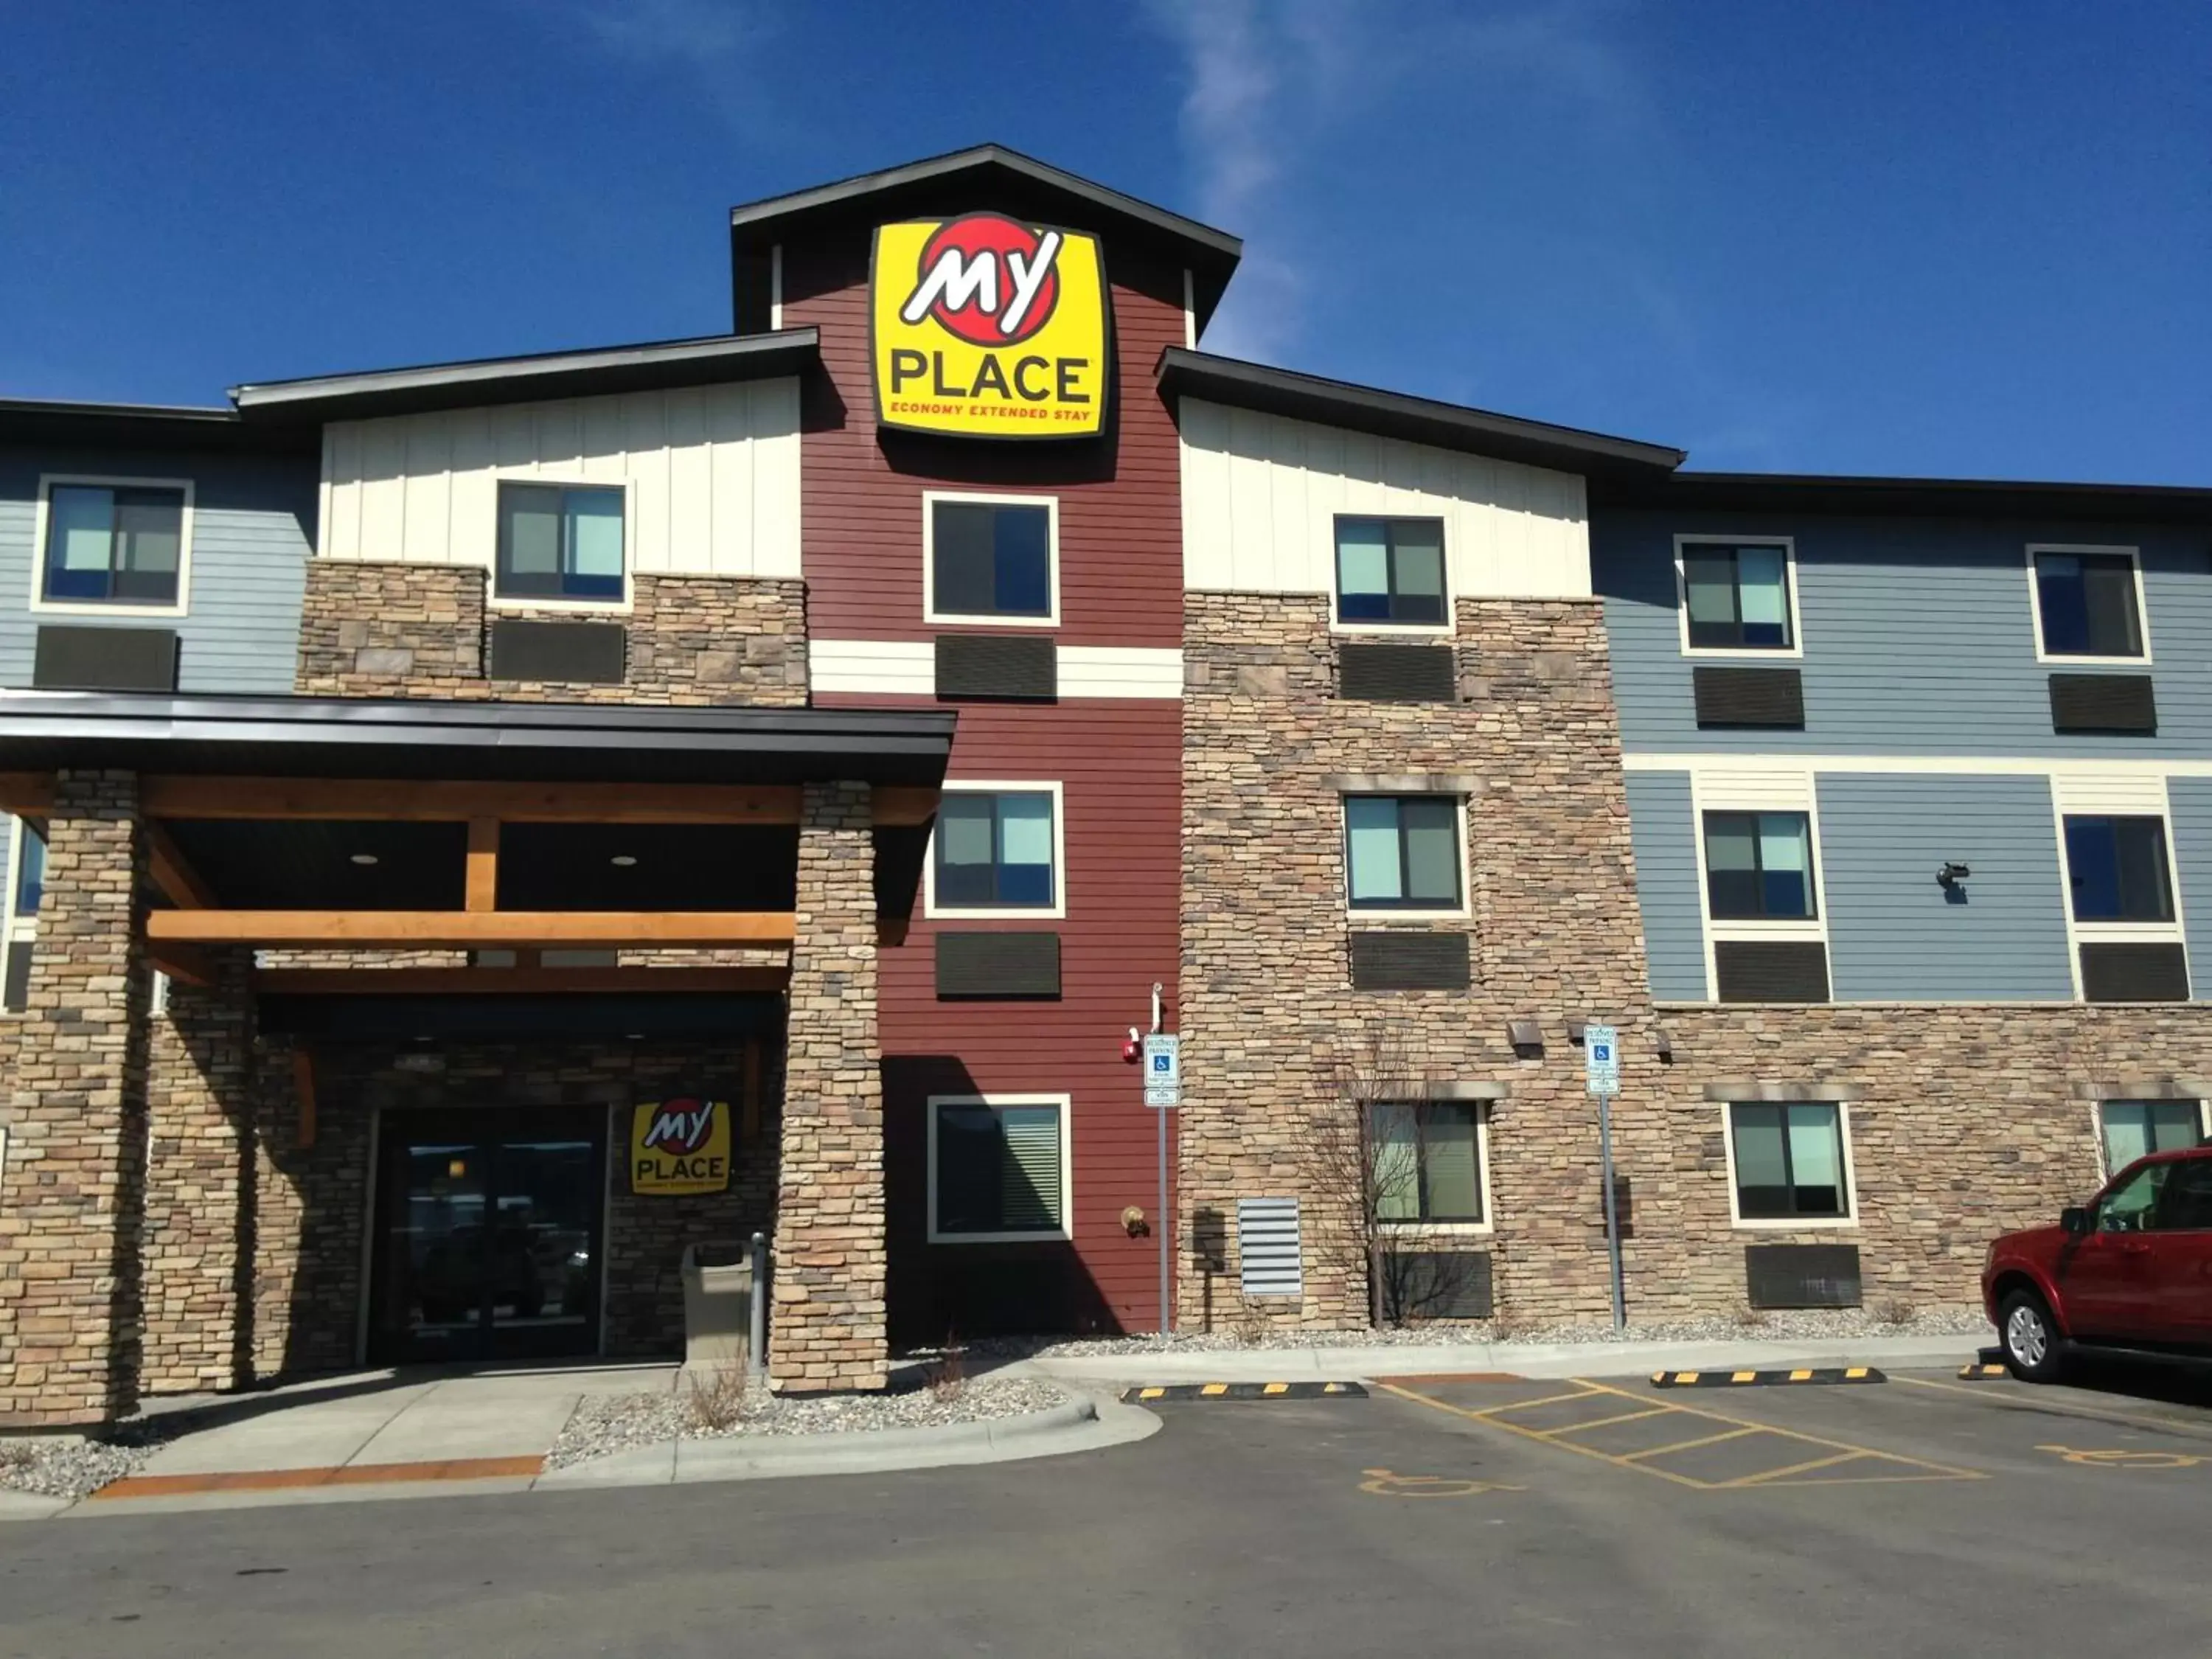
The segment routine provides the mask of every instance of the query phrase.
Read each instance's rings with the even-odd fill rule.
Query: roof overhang
[[[1613,507],[1697,511],[2094,520],[2106,521],[2203,523],[2212,520],[2212,488],[2021,481],[1685,471],[1655,478],[1613,477],[1593,491],[1594,503]]]
[[[1686,458],[1681,450],[1312,376],[1178,346],[1164,350],[1155,373],[1160,394],[1172,410],[1185,397],[1445,448],[1589,476],[1663,477]]]
[[[1116,243],[1127,240],[1192,270],[1198,326],[1205,326],[1242,257],[1242,240],[1233,235],[997,144],[985,144],[735,207],[730,215],[733,252],[765,247],[843,226],[927,213],[969,211],[981,205],[1044,222],[1077,221],[1081,228],[1097,230],[1106,241],[1109,267]]]
[[[0,441],[105,448],[317,453],[319,434],[312,426],[267,428],[248,425],[234,409],[106,404],[38,399],[0,399]]]
[[[617,705],[0,692],[0,771],[100,768],[163,774],[419,780],[672,783],[860,781],[876,784],[934,786],[942,781],[957,717],[954,712],[729,708],[675,708]]]
[[[800,374],[819,361],[819,331],[806,327],[759,334],[720,336],[240,385],[229,392],[246,423],[347,420],[439,410],[673,388]]]

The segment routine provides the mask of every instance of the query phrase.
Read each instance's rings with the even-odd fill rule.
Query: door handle
[[[2124,1240],[2119,1246],[2121,1252],[2131,1255],[2138,1255],[2149,1254],[2150,1245],[2146,1242],[2139,1240]]]

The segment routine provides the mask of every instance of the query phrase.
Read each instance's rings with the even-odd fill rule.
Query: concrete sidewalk
[[[1208,1351],[1168,1348],[1039,1358],[1008,1368],[1082,1384],[1311,1380],[1371,1381],[1379,1377],[1501,1372],[1534,1377],[1630,1376],[1655,1370],[1866,1365],[1906,1367],[1971,1362],[1990,1335],[1965,1335],[1747,1340],[1690,1342],[1601,1341],[1567,1343],[1474,1342]]]

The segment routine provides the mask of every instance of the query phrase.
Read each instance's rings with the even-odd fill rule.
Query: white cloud
[[[732,58],[752,43],[759,31],[749,8],[737,0],[562,0],[558,9],[605,46],[641,64],[655,64],[669,61],[703,65]]]

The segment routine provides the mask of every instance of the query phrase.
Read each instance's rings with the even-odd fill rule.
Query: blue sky
[[[1243,235],[1247,261],[1205,344],[1294,368],[1686,447],[1704,468],[2212,483],[2212,8],[2197,0],[1864,0],[1822,4],[1753,0],[1185,0],[1102,5],[738,0],[382,0],[375,6],[0,2],[0,394],[210,404],[238,380],[718,331],[728,326],[725,210],[732,204],[994,138]]]

